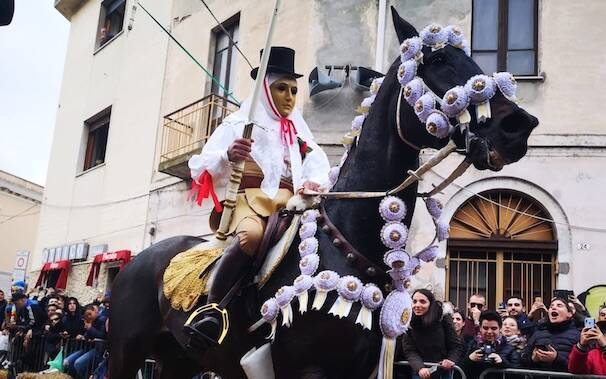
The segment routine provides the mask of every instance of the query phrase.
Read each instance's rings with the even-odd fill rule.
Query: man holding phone
[[[581,333],[580,340],[575,346],[571,352],[568,363],[568,370],[574,374],[583,374],[606,375],[606,337],[595,322],[594,318],[587,318],[585,321],[585,327]],[[606,307],[599,310],[604,311],[606,316]]]
[[[554,298],[550,304],[548,311],[548,321],[540,325],[530,338],[526,347],[522,354],[523,363],[528,366],[533,368],[567,372],[568,364],[568,356],[573,347],[579,340],[579,331],[575,326],[572,320],[573,314],[572,308],[568,303],[568,299],[558,298]]]

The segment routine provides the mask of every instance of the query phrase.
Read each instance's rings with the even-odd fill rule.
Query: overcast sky
[[[69,23],[53,6],[54,0],[15,0],[15,13],[12,23],[8,26],[0,27],[0,129],[2,133],[0,140],[0,169],[34,182],[44,185],[52,140],[69,30]]]

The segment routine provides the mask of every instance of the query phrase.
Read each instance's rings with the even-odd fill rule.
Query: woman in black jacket
[[[525,349],[522,354],[522,360],[525,365],[532,368],[543,369],[555,371],[567,371],[568,356],[573,347],[580,340],[580,332],[576,327],[573,320],[573,311],[567,300],[562,298],[554,298],[552,301],[548,310],[548,321],[544,324],[540,325],[530,338]]]
[[[73,297],[69,297],[67,301],[67,308],[62,322],[65,333],[69,338],[76,338],[79,336],[83,336],[85,332],[82,309],[77,299]]]
[[[424,289],[414,291],[412,298],[412,307],[413,313],[410,324],[410,328],[403,338],[403,352],[411,367],[414,378],[428,379],[432,374],[431,370],[425,367],[424,362],[435,362],[439,363],[441,378],[450,378],[452,374],[452,368],[460,358],[463,351],[462,342],[457,335],[450,315],[443,315],[441,304],[437,302],[431,291]]]

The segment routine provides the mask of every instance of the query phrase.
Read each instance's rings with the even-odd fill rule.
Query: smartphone
[[[586,318],[585,317],[584,324],[584,328],[587,329],[591,329],[595,327],[595,319],[593,318],[588,318],[590,317]]]
[[[548,352],[549,350],[549,345],[535,345],[535,349],[536,348],[542,351]]]
[[[557,289],[553,291],[553,297],[557,297],[562,298],[568,300],[569,298],[569,296],[573,296],[574,294],[574,292],[570,290],[563,290]]]
[[[534,302],[537,303],[543,303],[542,297],[535,297]]]

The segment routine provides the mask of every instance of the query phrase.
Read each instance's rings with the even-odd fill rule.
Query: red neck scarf
[[[274,103],[270,92],[267,77],[264,81],[264,91],[271,109],[275,118],[279,119],[280,123],[280,128],[281,136],[282,140],[285,145],[292,145],[294,142],[294,137],[298,134],[294,124],[292,120],[282,116],[278,111]]]

